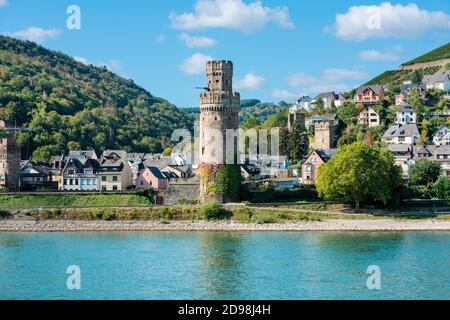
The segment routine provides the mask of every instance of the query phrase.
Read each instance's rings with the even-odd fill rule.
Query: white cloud
[[[234,87],[240,90],[255,91],[259,90],[265,84],[266,80],[262,77],[258,75],[252,73],[248,73],[242,79],[238,79],[235,83]]]
[[[75,56],[74,58],[76,61],[84,64],[87,65],[89,64],[89,62],[86,58],[78,56]]]
[[[191,30],[213,28],[227,28],[237,30],[246,33],[253,33],[261,29],[270,22],[272,22],[286,29],[293,29],[294,25],[291,21],[289,15],[289,9],[285,6],[272,8],[263,6],[261,1],[257,1],[247,4],[240,0],[198,0],[194,7],[194,12],[181,14],[171,13],[169,17],[172,27],[181,30]]]
[[[0,0],[0,7],[3,7],[8,5],[8,1],[6,0]]]
[[[189,75],[196,75],[201,74],[206,72],[206,65],[207,61],[209,61],[213,60],[213,58],[199,53],[197,53],[186,59],[180,67],[180,70]]]
[[[179,37],[180,40],[184,41],[187,47],[189,48],[210,47],[211,47],[217,44],[217,41],[214,39],[206,37],[198,37],[192,36],[186,33],[182,33]]]
[[[275,89],[271,91],[271,96],[276,99],[279,100],[287,101],[291,101],[297,98],[297,95],[287,90],[281,89]]]
[[[29,40],[38,43],[42,43],[46,41],[48,39],[53,39],[57,37],[61,32],[59,30],[53,29],[44,30],[44,29],[36,27],[30,27],[24,30],[9,33],[6,33],[7,35],[18,38],[26,40]]]
[[[396,54],[387,52],[383,52],[376,50],[367,50],[359,53],[359,56],[361,60],[368,61],[395,61],[399,60],[399,58]]]
[[[320,76],[315,76],[304,73],[297,73],[286,76],[286,80],[290,86],[301,92],[305,92],[309,94],[317,94],[323,92],[331,91],[342,92],[351,90],[354,86],[353,82],[362,80],[368,77],[366,72],[358,70],[354,70],[331,68],[333,69],[326,69]]]
[[[404,6],[400,4],[393,5],[389,2],[385,2],[378,5],[373,5],[369,6],[363,5],[350,7],[346,13],[336,15],[335,30],[336,36],[345,40],[361,41],[371,38],[387,38],[391,37],[398,38],[407,38],[411,39],[416,38],[421,35],[426,31],[433,28],[450,30],[450,16],[441,11],[435,11],[431,12],[421,9],[415,4],[409,4]]]

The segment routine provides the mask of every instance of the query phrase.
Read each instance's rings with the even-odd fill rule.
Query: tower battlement
[[[229,109],[232,107],[236,108],[239,113],[240,105],[240,94],[236,92],[230,94],[225,92],[217,93],[205,92],[200,95],[200,106],[202,109],[206,108],[215,107],[223,107]],[[222,106],[216,106],[220,104]]]
[[[209,71],[218,71],[222,70],[225,71],[225,70],[233,72],[233,64],[231,61],[225,60],[219,60],[217,61],[208,61],[207,64],[207,73],[208,75]]]

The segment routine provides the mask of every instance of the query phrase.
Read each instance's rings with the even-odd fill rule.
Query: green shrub
[[[177,202],[180,205],[197,205],[201,202],[197,199],[178,199]]]
[[[4,219],[9,218],[13,215],[8,211],[4,210],[0,210],[0,219]]]
[[[430,199],[434,197],[435,195],[435,191],[432,184],[431,184],[427,186],[420,186],[412,185],[404,186],[402,189],[402,198],[405,199]]]
[[[136,195],[147,198],[149,202],[149,204],[154,204],[154,198],[157,192],[152,189],[142,189],[137,191],[136,190]]]
[[[102,220],[106,221],[110,221],[115,220],[116,217],[114,213],[106,212],[105,211],[102,215]]]
[[[167,219],[173,219],[173,218],[175,215],[176,214],[173,209],[168,207],[164,207],[161,211],[160,215],[161,215],[162,218]]]
[[[285,220],[289,219],[289,214],[285,211],[276,211],[275,214],[274,214],[277,219],[281,220]]]
[[[222,208],[222,206],[217,202],[209,202],[211,203],[204,204],[200,209],[200,217],[205,220],[222,220],[228,218],[229,216],[228,212]]]
[[[302,221],[321,221],[323,220],[321,216],[319,214],[315,213],[296,213],[295,216],[295,220]]]
[[[253,221],[257,224],[269,224],[276,223],[277,221],[275,215],[274,216],[273,212],[262,212],[257,215],[257,216],[253,218]]]
[[[434,190],[438,198],[442,200],[450,200],[450,180],[444,177],[440,177],[434,186]]]
[[[233,212],[233,220],[237,221],[238,222],[247,223],[251,221],[253,214],[252,210],[248,208],[244,207],[244,208],[235,209]]]

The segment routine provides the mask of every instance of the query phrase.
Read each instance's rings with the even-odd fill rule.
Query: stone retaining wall
[[[443,60],[432,61],[430,62],[418,63],[411,65],[403,65],[399,67],[399,70],[415,70],[424,69],[430,67],[440,66],[444,67],[446,65],[450,63],[450,59],[441,59]]]
[[[183,199],[190,199],[194,200],[199,199],[200,195],[200,183],[185,183],[175,184],[171,183],[168,190],[160,191],[158,192],[158,196],[162,196],[164,205],[174,205],[178,204],[178,200]]]

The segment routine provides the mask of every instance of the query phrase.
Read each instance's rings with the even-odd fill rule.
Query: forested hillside
[[[21,132],[18,137],[24,146],[24,157],[33,152],[39,158],[45,159],[51,154],[60,154],[70,149],[86,149],[93,148],[99,151],[107,149],[125,149],[132,152],[158,152],[168,145],[172,131],[177,128],[192,128],[194,118],[163,99],[155,97],[132,81],[122,78],[103,67],[82,64],[65,54],[49,50],[28,41],[21,41],[0,35],[0,119],[14,121],[18,127],[30,129],[32,133]]]
[[[241,106],[240,119],[242,124],[251,118],[255,118],[258,122],[262,123],[266,121],[269,117],[285,110],[287,110],[287,106],[284,102],[280,102],[280,104],[268,103],[262,103],[261,101],[254,99],[247,100],[241,100]]]

